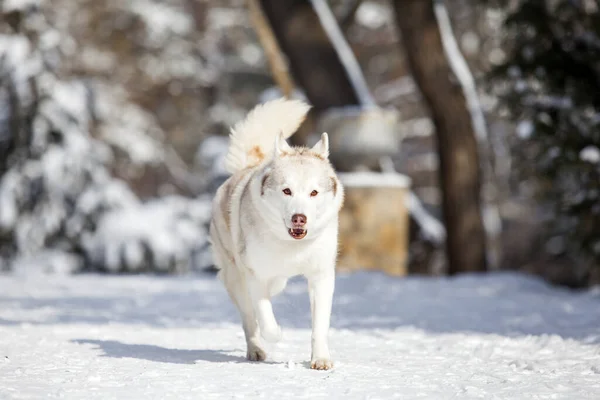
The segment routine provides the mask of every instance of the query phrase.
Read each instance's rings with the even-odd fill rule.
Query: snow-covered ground
[[[178,277],[81,275],[77,276],[0,276],[0,398],[135,399],[319,398],[350,399],[426,398],[430,399],[469,398],[500,399],[600,399],[600,290],[575,292],[554,288],[534,278],[508,273],[452,278],[390,278],[378,273],[362,273],[338,276],[330,343],[337,367],[327,372],[309,370],[308,362],[310,351],[310,314],[304,282],[296,279],[276,301],[275,310],[284,330],[283,342],[270,346],[267,363],[245,362],[245,344],[237,315],[220,283],[211,275],[195,275]]]

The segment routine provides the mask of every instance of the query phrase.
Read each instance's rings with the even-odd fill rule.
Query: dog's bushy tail
[[[259,105],[249,112],[245,119],[237,123],[231,130],[229,147],[225,160],[225,166],[228,172],[233,173],[246,168],[256,166],[273,155],[276,136],[281,132],[286,139],[293,135],[305,118],[311,106],[301,101],[279,98]]]

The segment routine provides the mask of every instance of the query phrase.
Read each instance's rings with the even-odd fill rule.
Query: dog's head
[[[292,240],[299,240],[309,237],[317,237],[337,215],[343,200],[343,189],[328,159],[329,151],[327,134],[323,133],[319,142],[313,148],[291,147],[280,134],[276,140],[273,160],[263,173],[260,184],[260,196],[267,206],[269,216],[266,220],[271,225],[271,229],[283,239]]]

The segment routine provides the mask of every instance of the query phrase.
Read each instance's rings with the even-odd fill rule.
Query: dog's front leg
[[[311,361],[311,369],[327,370],[333,367],[330,355],[328,343],[328,331],[329,331],[333,297],[335,282],[335,275],[334,271],[329,271],[313,277],[308,277],[309,291],[312,319],[312,337],[311,344],[312,348]]]
[[[264,339],[270,342],[278,342],[281,338],[281,329],[277,323],[274,315],[270,298],[269,285],[256,279],[252,279],[249,286],[251,296],[255,312],[260,329],[261,335]]]

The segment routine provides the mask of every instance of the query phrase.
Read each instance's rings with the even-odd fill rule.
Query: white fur
[[[228,172],[233,174],[253,163],[248,154],[251,149],[256,146],[265,154],[272,149],[273,141],[277,135],[281,133],[285,139],[293,135],[305,118],[310,106],[300,100],[288,100],[281,98],[257,106],[250,112],[244,120],[238,123],[231,129],[230,144],[225,160],[225,167]]]
[[[255,361],[264,360],[266,355],[259,338],[274,342],[281,338],[281,331],[273,313],[271,298],[282,291],[291,276],[304,275],[308,280],[312,319],[312,342],[311,367],[318,369],[330,369],[332,365],[327,338],[328,334],[334,285],[338,230],[338,214],[343,202],[343,188],[328,160],[328,137],[324,132],[320,141],[311,149],[292,148],[285,140],[300,125],[309,107],[301,102],[280,99],[263,104],[250,112],[246,120],[236,125],[229,150],[232,155],[230,166],[235,172],[219,189],[214,200],[210,233],[216,265],[220,269],[219,276],[240,313],[247,342],[248,358]],[[289,233],[293,214],[304,214],[306,218],[306,237],[297,240]],[[250,157],[255,146],[260,146],[264,159]],[[283,189],[290,189],[292,195],[286,195]]]

